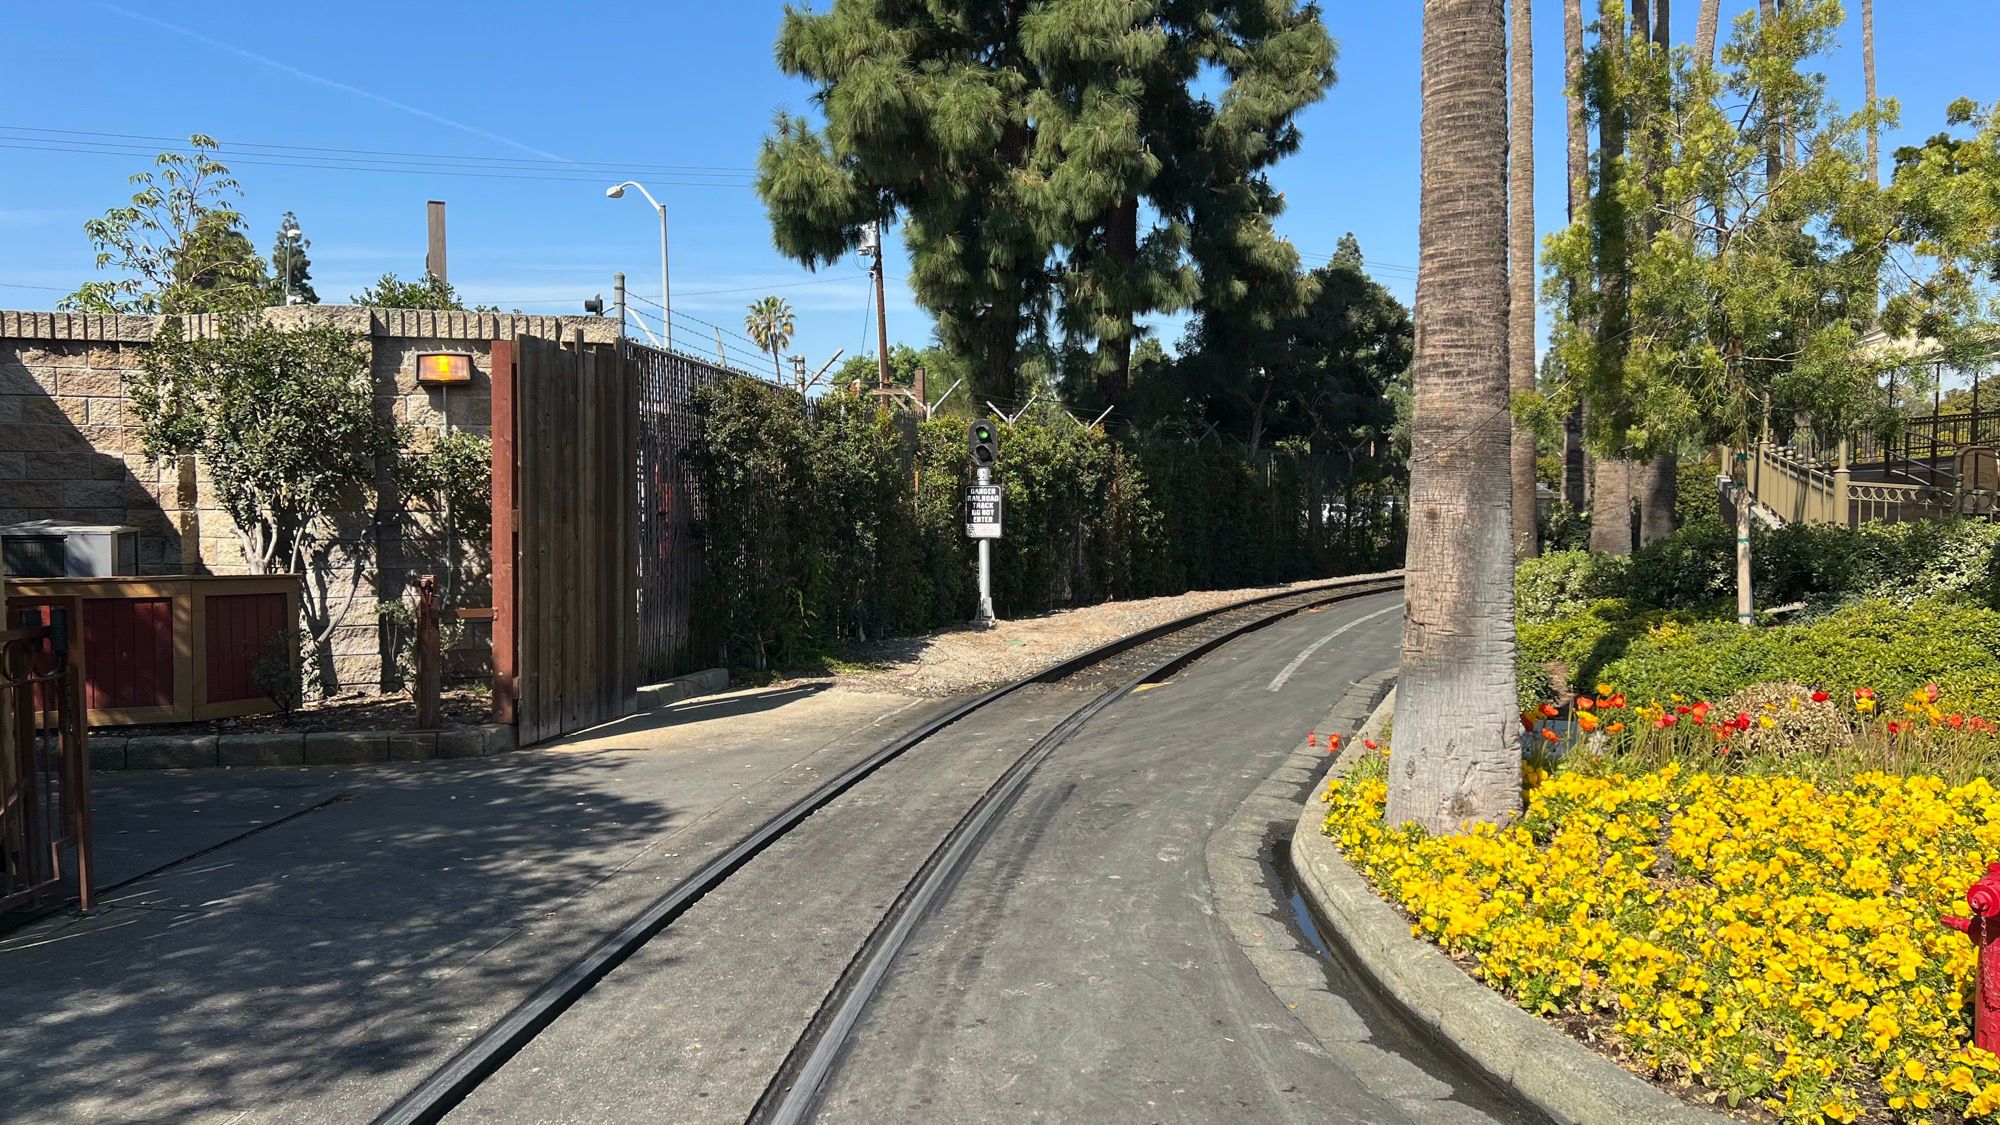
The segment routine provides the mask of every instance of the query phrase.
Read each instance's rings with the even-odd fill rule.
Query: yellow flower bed
[[[1968,1045],[1975,953],[1967,937],[1940,924],[1941,913],[1964,914],[1963,891],[2000,852],[2000,799],[1984,779],[1951,789],[1935,778],[1864,773],[1836,791],[1791,778],[1690,775],[1671,765],[1636,778],[1528,769],[1527,810],[1513,826],[1432,838],[1413,826],[1383,828],[1384,781],[1362,777],[1329,783],[1327,828],[1353,864],[1416,919],[1412,932],[1477,960],[1479,975],[1532,1012],[1598,1014],[1620,1053],[1670,1085],[1689,1080],[1719,1092],[1725,1105],[1759,1103],[1790,1121],[1990,1119],[2000,1112],[2000,1059]]]

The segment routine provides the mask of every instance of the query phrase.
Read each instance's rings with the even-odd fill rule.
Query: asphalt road
[[[1330,607],[1233,643],[1161,686],[1133,695],[1100,716],[1043,767],[947,901],[919,931],[862,1024],[821,1105],[821,1122],[1441,1122],[1513,1119],[1433,1059],[1380,1045],[1400,1042],[1392,1029],[1372,1029],[1358,1007],[1305,976],[1306,956],[1253,958],[1283,924],[1282,893],[1261,863],[1230,863],[1230,848],[1213,848],[1251,798],[1353,683],[1395,662],[1400,628],[1396,594]],[[1255,841],[1273,829],[1251,818]],[[1289,831],[1294,805],[1275,830]]]
[[[1267,955],[1288,947],[1286,895],[1259,861],[1263,833],[1289,826],[1309,776],[1281,780],[1290,802],[1246,816],[1302,737],[1362,681],[1395,662],[1400,621],[1393,593],[1311,611],[1240,640],[1105,712],[1045,764],[953,893],[918,932],[829,1085],[821,1121],[1440,1122],[1514,1120],[1453,1079],[1449,1066],[1411,1050],[1338,995],[1311,954]],[[960,724],[823,810],[708,896],[559,1020],[455,1112],[450,1121],[553,1124],[626,1120],[742,1123],[847,964],[938,841],[1032,739],[1088,697],[1080,692],[1037,688]],[[1219,856],[1224,838],[1251,840]]]

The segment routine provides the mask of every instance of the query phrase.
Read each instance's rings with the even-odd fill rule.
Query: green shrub
[[[1677,467],[1675,511],[1677,528],[1683,528],[1706,522],[1720,522],[1719,491],[1717,482],[1719,473],[1717,462],[1711,459],[1697,460],[1682,460]]]
[[[1690,609],[1704,607],[1733,596],[1735,577],[1734,533],[1716,520],[1689,526],[1635,552],[1630,559],[1627,584],[1620,593],[1641,604],[1664,608]]]
[[[1638,702],[1678,694],[1718,701],[1757,683],[1792,682],[1824,689],[1843,699],[1860,686],[1875,689],[1890,708],[1898,697],[1933,681],[1943,687],[1950,709],[2000,718],[2000,611],[1935,596],[1903,604],[1887,599],[1871,599],[1807,623],[1748,630],[1728,622],[1658,622],[1630,640],[1623,654],[1593,672]]]
[[[1520,563],[1515,573],[1515,612],[1517,626],[1541,624],[1584,611],[1594,600],[1623,596],[1628,588],[1627,574],[1629,566],[1627,559],[1580,550],[1555,551]]]

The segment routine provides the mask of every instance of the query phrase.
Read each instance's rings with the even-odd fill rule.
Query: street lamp
[[[292,262],[294,250],[302,241],[302,234],[292,213],[286,212],[281,222],[280,237],[284,247],[282,304],[288,306],[294,303]]]
[[[671,307],[668,265],[668,216],[666,206],[654,198],[643,186],[634,181],[626,181],[606,189],[606,197],[614,199],[622,198],[626,187],[636,188],[657,211],[660,223],[660,247],[662,286],[662,335],[664,346],[671,350]]]

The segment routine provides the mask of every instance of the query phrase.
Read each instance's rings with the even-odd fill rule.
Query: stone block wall
[[[141,574],[249,572],[235,524],[221,509],[200,463],[155,462],[142,453],[128,410],[125,376],[144,366],[146,351],[167,318],[0,311],[0,524],[42,519],[135,525],[139,529]],[[266,309],[266,320],[286,326],[330,323],[366,337],[377,404],[384,416],[409,427],[419,448],[447,428],[489,435],[491,415],[491,341],[523,334],[606,343],[616,341],[616,322],[598,317],[550,317],[327,306]],[[330,640],[332,670],[340,691],[373,691],[396,687],[394,630],[380,620],[378,603],[413,597],[417,574],[442,573],[445,560],[434,556],[427,537],[402,534],[398,498],[387,491],[372,509],[341,513],[328,573],[334,608],[347,607]],[[473,383],[454,388],[422,387],[416,381],[416,355],[433,351],[466,352],[473,357]],[[485,543],[462,544],[453,585],[455,606],[490,605]],[[453,663],[468,671],[484,664],[488,636],[482,623],[468,629]],[[214,331],[210,318],[194,317],[186,327],[193,332]],[[346,592],[357,577],[358,587],[350,603]]]

